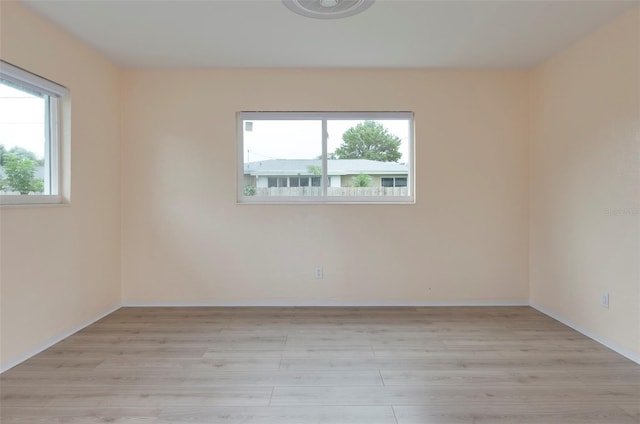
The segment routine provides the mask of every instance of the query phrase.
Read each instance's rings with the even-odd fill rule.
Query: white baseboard
[[[180,302],[152,302],[140,301],[123,302],[122,307],[449,307],[500,306],[529,306],[529,302],[517,301],[495,301],[463,302],[448,301],[436,302],[388,301],[266,301],[207,302],[192,302],[188,301]]]
[[[531,307],[571,328],[625,357],[638,364],[640,364],[640,355],[630,350],[620,346],[616,343],[609,340],[601,336],[595,334],[591,331],[586,329],[555,313],[535,303],[530,303]]]
[[[68,330],[63,333],[53,337],[34,349],[16,358],[1,364],[0,365],[0,374],[10,369],[43,351],[66,338],[81,330],[119,309],[121,306],[117,305],[103,312]]]

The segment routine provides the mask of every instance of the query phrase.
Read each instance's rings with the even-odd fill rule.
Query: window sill
[[[412,205],[416,203],[415,198],[411,197],[407,197],[400,199],[382,199],[360,198],[353,197],[347,200],[343,197],[306,198],[276,197],[267,197],[263,198],[249,197],[238,198],[237,204],[244,205],[260,204],[263,205],[278,205],[287,204],[291,205],[295,204],[302,205],[339,205],[344,204],[369,205],[373,204],[382,205]]]
[[[64,201],[61,195],[0,195],[0,208],[40,207],[67,206],[69,203]]]

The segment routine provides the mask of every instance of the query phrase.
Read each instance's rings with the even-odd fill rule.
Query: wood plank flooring
[[[122,308],[0,376],[0,421],[4,424],[72,423],[289,424],[456,424],[460,423],[613,424],[640,423],[640,366],[529,307],[430,308]]]

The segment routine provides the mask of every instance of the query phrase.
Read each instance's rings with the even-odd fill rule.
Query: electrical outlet
[[[315,269],[315,278],[318,279],[323,279],[323,267],[321,266],[317,266]]]
[[[601,306],[608,309],[609,307],[609,293],[607,292],[602,292],[601,295]]]

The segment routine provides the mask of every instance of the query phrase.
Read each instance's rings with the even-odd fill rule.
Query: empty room
[[[284,0],[55,0],[0,0],[0,421],[4,424],[70,423],[371,424],[615,424],[640,423],[640,1]]]

